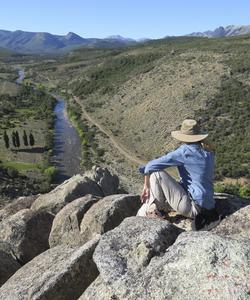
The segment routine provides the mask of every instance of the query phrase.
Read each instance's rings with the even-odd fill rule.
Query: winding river
[[[58,170],[58,173],[56,177],[56,183],[60,183],[72,176],[80,172],[81,150],[81,144],[79,136],[76,129],[72,124],[68,118],[66,108],[66,104],[65,100],[58,96],[57,98],[57,103],[55,107],[54,112],[56,116],[54,128],[54,144],[53,155],[51,159],[51,164],[55,166]]]

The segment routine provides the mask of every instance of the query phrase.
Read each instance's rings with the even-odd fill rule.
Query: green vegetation
[[[82,96],[82,95],[86,96],[94,92],[98,91],[102,94],[114,94],[116,90],[116,86],[121,84],[131,78],[131,77],[141,73],[145,73],[151,70],[154,66],[153,62],[163,56],[163,54],[150,52],[150,53],[141,54],[137,55],[132,55],[110,58],[106,59],[102,64],[98,66],[86,73],[86,78],[83,79],[77,82],[73,85],[73,91],[75,95]]]
[[[15,169],[19,172],[23,172],[28,170],[37,169],[41,168],[41,166],[37,164],[30,163],[16,162],[9,162],[8,161],[1,163],[0,166],[4,168],[11,168]]]
[[[70,118],[75,125],[77,129],[79,136],[81,140],[82,152],[82,166],[86,168],[86,169],[90,169],[94,164],[98,164],[102,161],[102,157],[104,154],[104,149],[100,148],[95,139],[96,130],[95,126],[90,129],[88,125],[81,118],[81,110],[79,104],[77,103],[73,100],[71,100],[70,104],[67,105],[67,110]]]
[[[216,184],[215,187],[215,192],[222,193],[226,193],[231,194],[249,199],[250,199],[250,185],[243,186],[238,184]]]
[[[217,95],[207,103],[207,108],[204,110],[199,110],[196,115],[201,118],[201,122],[205,130],[210,132],[211,139],[215,146],[216,150],[216,169],[217,179],[221,179],[226,176],[227,177],[237,178],[243,176],[250,178],[250,94],[250,87],[233,78],[224,78],[221,84],[221,87]]]
[[[13,196],[29,191],[38,193],[48,191],[56,170],[49,168],[53,137],[54,117],[53,112],[56,100],[45,92],[43,88],[34,88],[28,85],[21,85],[16,95],[0,94],[0,116],[1,120],[0,129],[0,147],[1,161],[0,165],[1,173],[6,174],[5,180],[1,177],[0,189],[3,195],[11,194],[11,187],[14,183],[11,181],[7,184],[11,178],[15,178],[15,186],[17,184],[19,192],[13,194]],[[6,188],[6,183],[9,188]]]

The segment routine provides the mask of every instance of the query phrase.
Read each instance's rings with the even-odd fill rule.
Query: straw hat
[[[178,140],[184,142],[197,142],[205,139],[208,135],[209,134],[200,132],[200,129],[196,120],[191,119],[187,119],[182,122],[181,129],[177,131],[172,131],[171,133],[172,137],[173,137]]]

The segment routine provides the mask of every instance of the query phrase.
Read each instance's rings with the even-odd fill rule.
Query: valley
[[[199,120],[204,130],[208,130],[216,151],[216,178],[219,190],[233,189],[237,193],[244,193],[249,184],[250,144],[249,128],[250,66],[250,58],[249,54],[250,40],[249,36],[241,36],[216,39],[190,37],[168,38],[119,49],[78,49],[61,56],[50,55],[44,56],[26,56],[24,60],[14,63],[25,70],[24,84],[35,86],[50,93],[60,94],[66,101],[69,118],[76,128],[80,137],[82,170],[90,169],[94,164],[108,167],[120,176],[124,188],[132,192],[139,192],[143,179],[137,170],[140,165],[175,148],[179,144],[171,138],[170,132],[178,128],[184,118],[195,118]],[[15,76],[11,73],[7,76]],[[171,171],[177,175],[175,170]]]

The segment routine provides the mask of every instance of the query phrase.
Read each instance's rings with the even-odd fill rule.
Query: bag
[[[222,216],[218,214],[217,210],[215,208],[210,210],[203,208],[201,208],[200,212],[197,214],[192,222],[191,226],[193,231],[208,231],[215,227],[221,222]]]

